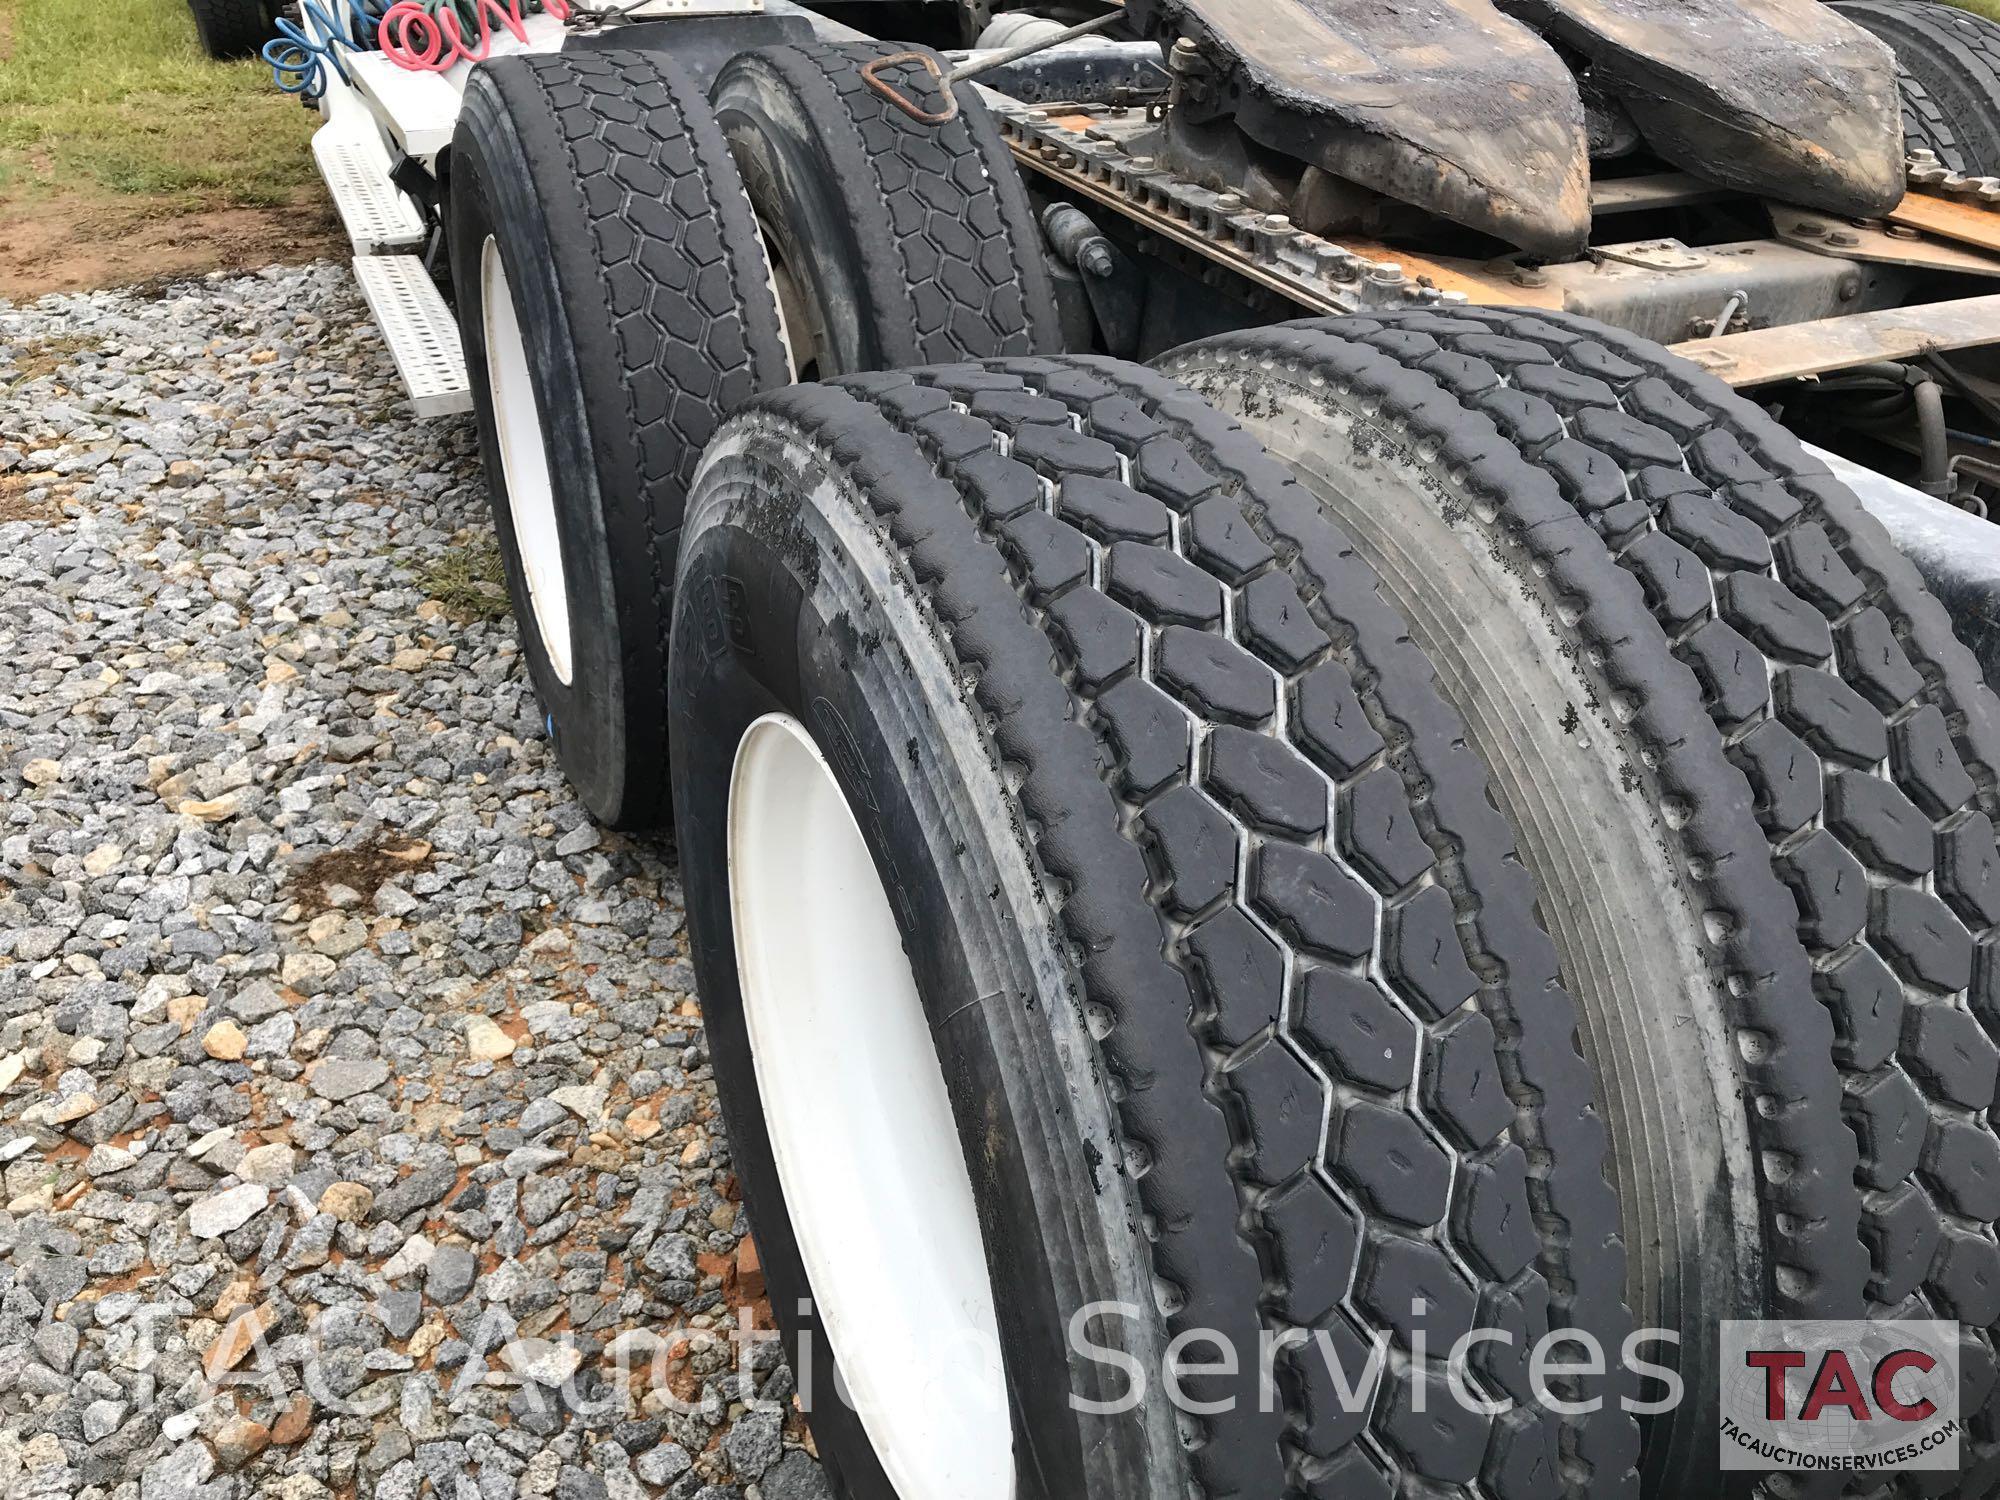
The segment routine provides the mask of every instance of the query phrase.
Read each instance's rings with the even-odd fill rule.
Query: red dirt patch
[[[59,514],[58,506],[49,498],[29,499],[26,492],[32,485],[43,482],[48,476],[40,474],[13,474],[0,477],[0,523],[23,520],[55,520]]]
[[[327,911],[327,890],[338,884],[359,893],[364,907],[388,879],[427,868],[433,856],[429,843],[392,833],[380,834],[355,846],[331,850],[312,858],[292,875],[289,894],[308,912]]]
[[[216,270],[250,270],[275,262],[296,263],[347,253],[345,238],[323,192],[316,187],[292,204],[278,207],[234,207],[187,211],[181,205],[139,198],[75,195],[0,200],[0,297],[22,300],[53,292],[171,281]]]

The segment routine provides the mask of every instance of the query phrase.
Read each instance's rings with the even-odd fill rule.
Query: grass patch
[[[257,60],[217,63],[203,56],[183,0],[0,0],[0,192],[23,199],[91,188],[104,193],[164,198],[166,207],[266,206],[288,202],[313,178],[307,140],[318,117],[271,87],[269,69]]]
[[[448,617],[459,623],[499,621],[509,614],[504,567],[497,542],[489,535],[447,550],[420,573],[418,583],[427,596],[443,606]]]
[[[2000,0],[1946,0],[1949,3],[2000,23]]]

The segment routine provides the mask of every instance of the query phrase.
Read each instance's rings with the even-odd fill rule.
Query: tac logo
[[[1896,1469],[1957,1470],[1959,1463],[1959,1374],[1956,1324],[1944,1321],[1723,1321],[1719,1423],[1722,1468],[1742,1470],[1873,1471]]]

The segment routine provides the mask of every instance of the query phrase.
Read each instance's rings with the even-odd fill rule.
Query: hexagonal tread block
[[[1249,1175],[1270,1186],[1287,1182],[1319,1158],[1326,1107],[1324,1084],[1285,1045],[1274,1039],[1234,1061],[1224,1076],[1228,1088],[1240,1100],[1239,1123],[1243,1132]]]
[[[1417,825],[1399,772],[1385,765],[1359,777],[1340,794],[1339,844],[1352,863],[1385,891],[1399,890],[1413,881],[1434,863],[1434,856]]]
[[[1185,712],[1157,688],[1137,677],[1126,677],[1096,699],[1093,711],[1103,730],[1118,770],[1119,786],[1127,797],[1144,798],[1189,775],[1191,756],[1191,728]]]
[[[1850,771],[1829,776],[1826,789],[1826,822],[1848,847],[1874,868],[1911,880],[1931,871],[1934,861],[1933,836],[1930,821],[1892,783],[1874,775]]]
[[[1728,622],[1770,655],[1808,664],[1823,662],[1833,654],[1833,638],[1824,617],[1784,585],[1762,573],[1744,572],[1730,574],[1718,589],[1720,609]],[[1762,540],[1762,534],[1743,521],[1743,525]]]
[[[1202,921],[1182,939],[1193,969],[1199,1013],[1204,1023],[1214,1027],[1220,1042],[1234,1050],[1280,1020],[1284,1001],[1284,958],[1275,942],[1244,912],[1232,904]]]
[[[1951,993],[1966,988],[1971,979],[1973,939],[1961,921],[1934,895],[1908,887],[1892,886],[1874,892],[1868,930],[1871,944],[1907,979]]]
[[[1329,818],[1330,792],[1327,779],[1283,742],[1249,730],[1223,724],[1212,730],[1206,740],[1202,784],[1213,798],[1254,829],[1304,840],[1314,839],[1324,832]]]
[[[1892,1070],[1867,1080],[1844,1097],[1843,1110],[1860,1146],[1859,1177],[1871,1186],[1886,1190],[1898,1186],[1916,1166],[1924,1147],[1928,1118],[1922,1097],[1904,1073]]]
[[[1475,1151],[1492,1143],[1514,1122],[1515,1106],[1505,1090],[1498,1063],[1496,1037],[1489,1019],[1476,1009],[1457,1014],[1433,1033],[1425,1060],[1423,1095],[1430,1116]]]
[[[1479,990],[1478,982],[1465,955],[1451,898],[1441,886],[1429,885],[1388,908],[1382,966],[1391,980],[1423,1017],[1432,1021],[1459,1008]]]
[[[1779,838],[1797,831],[1820,814],[1822,807],[1822,778],[1819,758],[1796,735],[1775,720],[1765,720],[1728,749],[1731,760],[1746,774],[1755,795],[1755,814],[1767,832]]]
[[[1442,1150],[1410,1116],[1392,1108],[1364,1101],[1349,1104],[1340,1109],[1329,1151],[1330,1164],[1367,1207],[1399,1223],[1425,1229],[1441,1221],[1447,1208],[1452,1166]]]
[[[1374,946],[1376,901],[1363,885],[1326,855],[1284,843],[1265,843],[1255,852],[1251,866],[1253,905],[1294,947],[1310,955],[1339,960],[1360,960],[1369,956]]]
[[[1155,625],[1181,624],[1206,630],[1220,624],[1223,615],[1222,584],[1169,549],[1131,542],[1117,542],[1108,549],[1107,588],[1112,596]]]
[[[1320,1054],[1330,1072],[1348,1082],[1391,1092],[1407,1088],[1415,1083],[1418,1029],[1415,1020],[1369,980],[1340,969],[1314,968],[1307,971],[1299,987],[1298,1017],[1292,1027],[1297,1038]]]
[[[1939,999],[1909,1005],[1905,1011],[1901,1054],[1905,1065],[1924,1085],[1931,1096],[1971,1110],[1986,1110],[1994,1101],[2000,1054],[1981,1023],[1971,1014]]]
[[[1272,1243],[1279,1284],[1275,1300],[1275,1309],[1296,1326],[1311,1328],[1326,1324],[1349,1292],[1359,1257],[1362,1230],[1354,1214],[1317,1177],[1305,1176],[1275,1202],[1267,1202],[1258,1212]]]
[[[1253,726],[1267,722],[1276,711],[1278,684],[1271,670],[1242,648],[1220,635],[1177,625],[1162,630],[1153,671],[1155,682],[1208,719],[1229,724]]]
[[[1148,858],[1169,909],[1183,916],[1195,916],[1234,890],[1239,830],[1205,795],[1191,787],[1177,787],[1150,802],[1140,816]]]
[[[1294,742],[1330,774],[1342,780],[1351,777],[1383,750],[1384,742],[1359,701],[1348,672],[1339,662],[1327,661],[1314,668],[1294,686],[1291,722]]]

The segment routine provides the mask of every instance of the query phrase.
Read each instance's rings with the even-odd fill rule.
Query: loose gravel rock
[[[344,267],[325,263],[136,293],[67,295],[0,310],[0,1266],[0,1494],[116,1500],[328,1500],[332,1495],[790,1500],[827,1494],[768,1342],[738,1358],[722,1336],[760,1287],[738,1211],[684,945],[677,873],[659,848],[599,832],[569,794],[548,751],[510,623],[465,594],[491,545],[468,423],[413,421]]]

